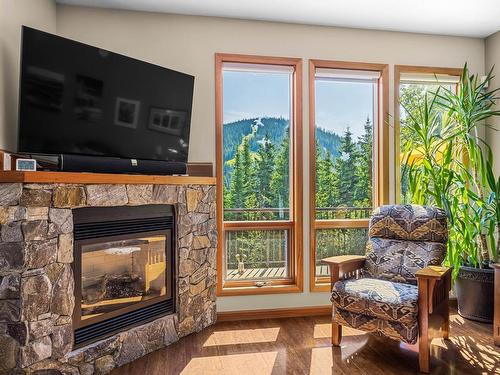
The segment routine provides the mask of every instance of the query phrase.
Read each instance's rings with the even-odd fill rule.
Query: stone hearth
[[[0,359],[0,374],[104,374],[139,357],[177,341],[181,337],[196,332],[216,321],[216,249],[217,245],[215,187],[211,185],[53,184],[2,183],[0,187],[0,218],[1,230],[0,253]],[[73,256],[73,223],[72,208],[134,205],[171,204],[176,207],[177,243],[177,294],[176,313],[155,320],[79,349],[73,350],[72,312],[75,305],[73,290],[74,284],[72,268]]]

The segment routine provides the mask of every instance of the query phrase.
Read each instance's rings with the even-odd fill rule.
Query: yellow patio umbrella
[[[410,165],[414,165],[416,166],[421,165],[423,160],[425,156],[424,148],[421,146],[406,152],[401,152],[400,157],[401,162],[405,161]],[[435,159],[439,164],[443,159],[443,155],[446,149],[446,144],[442,143],[438,148],[435,155]]]

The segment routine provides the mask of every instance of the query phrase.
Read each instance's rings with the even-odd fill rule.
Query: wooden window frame
[[[438,74],[462,77],[463,69],[461,68],[436,67],[424,66],[402,65],[395,65],[394,68],[394,193],[395,195],[394,200],[396,203],[400,203],[401,178],[400,167],[400,160],[399,156],[400,148],[400,128],[401,130],[400,121],[400,99],[399,94],[401,82],[401,73],[418,74]]]
[[[216,134],[216,158],[217,214],[218,234],[217,265],[218,270],[217,281],[217,296],[253,295],[283,293],[299,293],[303,291],[303,241],[302,200],[303,196],[302,183],[303,172],[302,167],[302,67],[302,58],[296,58],[215,53],[215,112]],[[288,66],[293,68],[291,95],[291,117],[290,122],[293,126],[290,144],[291,181],[290,208],[291,215],[288,221],[237,221],[224,223],[223,216],[223,157],[222,153],[223,145],[223,63],[241,63],[246,64]],[[251,230],[280,229],[288,230],[290,239],[288,252],[289,256],[290,277],[286,279],[268,279],[269,285],[257,287],[254,281],[224,282],[224,234],[226,230]]]
[[[316,278],[316,230],[321,229],[352,228],[368,228],[369,219],[355,219],[345,220],[341,219],[321,220],[316,220],[316,175],[315,120],[315,83],[316,69],[321,68],[356,70],[379,72],[380,76],[378,86],[378,104],[376,136],[376,161],[375,166],[376,176],[373,206],[389,203],[389,71],[388,64],[353,62],[311,59],[309,63],[309,138],[310,198],[310,255],[309,260],[310,288],[310,292],[328,292],[330,288],[330,277]]]

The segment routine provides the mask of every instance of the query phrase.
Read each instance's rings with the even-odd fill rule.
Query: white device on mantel
[[[0,158],[1,170],[8,171],[12,170],[12,158],[10,154],[6,152],[2,151],[1,153],[0,151]]]
[[[16,170],[19,171],[36,171],[37,169],[37,165],[36,160],[32,159],[23,159],[21,158],[16,160]]]

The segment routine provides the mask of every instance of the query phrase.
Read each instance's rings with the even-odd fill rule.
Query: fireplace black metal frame
[[[176,290],[176,279],[175,218],[173,206],[167,205],[149,205],[145,206],[128,207],[84,208],[74,210],[75,239],[74,244],[74,260],[73,265],[75,306],[73,314],[74,347],[77,348],[127,329],[146,323],[158,318],[175,312]],[[147,236],[157,236],[164,235],[166,239],[165,249],[166,271],[166,295],[153,297],[147,300],[135,302],[131,305],[94,317],[82,320],[81,310],[82,292],[82,246],[111,241],[118,241]],[[99,224],[111,224],[112,228],[110,232],[119,232],[119,234],[104,236]],[[159,225],[164,227],[158,230],[149,230]],[[99,222],[95,222],[95,216],[99,216]],[[152,222],[151,226],[147,224],[148,220]],[[139,231],[139,227],[147,230]],[[120,229],[120,223],[125,228]],[[167,218],[172,219],[160,222]]]

